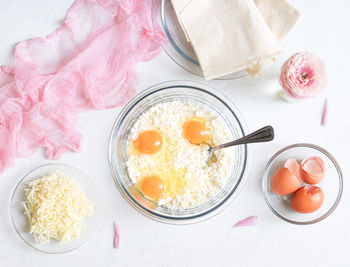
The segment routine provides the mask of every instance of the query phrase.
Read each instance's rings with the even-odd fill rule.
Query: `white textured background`
[[[348,176],[350,172],[350,29],[350,0],[292,0],[303,14],[302,19],[287,45],[283,57],[260,78],[247,77],[233,81],[215,81],[208,83],[223,92],[236,104],[243,114],[250,129],[255,129],[266,124],[275,125],[276,138],[274,142],[252,146],[253,154],[252,168],[247,182],[237,199],[218,216],[199,224],[184,226],[174,226],[157,223],[141,215],[126,203],[115,186],[109,171],[107,160],[107,145],[111,127],[120,109],[104,111],[91,111],[80,116],[79,127],[85,136],[81,153],[67,153],[58,161],[70,164],[84,171],[93,179],[101,198],[103,209],[99,226],[92,238],[83,246],[70,253],[58,255],[47,255],[31,249],[17,235],[12,226],[9,210],[11,194],[20,177],[34,167],[49,162],[40,150],[31,158],[16,159],[16,166],[0,174],[0,266],[177,266],[350,266],[350,202]],[[295,226],[281,220],[271,213],[264,201],[260,186],[263,168],[270,157],[280,148],[296,142],[310,142],[326,148],[336,157],[343,169],[345,184],[343,198],[335,213],[322,222],[309,226]],[[46,35],[59,26],[73,0],[0,0],[0,65],[10,64],[14,44],[27,38]],[[292,53],[306,50],[318,54],[326,63],[329,73],[329,82],[324,96],[297,104],[288,104],[277,97],[279,68],[282,62]],[[142,90],[156,83],[177,79],[187,79],[200,81],[200,79],[182,70],[163,53],[153,61],[140,65],[137,91]],[[258,226],[232,229],[234,222],[250,215],[259,215]],[[117,250],[112,248],[113,220],[118,220],[122,233],[121,248]],[[328,127],[319,126],[325,94],[331,102]]]

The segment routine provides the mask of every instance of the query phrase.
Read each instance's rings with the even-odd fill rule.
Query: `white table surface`
[[[45,158],[41,149],[31,158],[17,158],[15,166],[0,174],[0,266],[192,266],[350,266],[350,237],[349,184],[347,180],[350,170],[350,86],[350,59],[350,1],[346,0],[292,0],[303,14],[302,20],[285,48],[284,56],[260,78],[247,77],[232,81],[217,81],[207,82],[228,96],[242,112],[251,131],[269,123],[274,126],[276,138],[272,143],[252,145],[253,158],[248,180],[240,194],[224,211],[212,219],[198,224],[183,226],[166,225],[151,220],[138,213],[122,198],[112,179],[107,160],[107,146],[111,127],[121,108],[104,111],[92,111],[80,115],[79,128],[84,136],[82,151],[78,153],[66,153],[58,162],[70,164],[86,172],[94,181],[103,205],[100,223],[95,233],[87,243],[73,252],[59,255],[49,255],[38,252],[26,245],[17,235],[12,226],[9,208],[12,191],[22,175],[34,167],[51,161]],[[263,168],[273,153],[285,146],[297,142],[310,142],[326,148],[336,157],[343,169],[345,184],[343,198],[333,215],[319,223],[308,226],[298,226],[287,223],[274,216],[265,203],[260,187]],[[11,54],[15,43],[31,37],[44,36],[59,26],[73,0],[0,0],[0,65],[11,64]],[[289,104],[277,97],[279,70],[282,62],[291,54],[300,51],[311,51],[325,60],[329,75],[329,83],[323,96],[297,104]],[[138,92],[156,83],[175,79],[202,80],[198,77],[183,71],[163,53],[153,61],[139,65]],[[235,222],[249,215],[257,215],[259,219],[256,227],[231,228]],[[122,236],[120,249],[113,249],[113,220],[119,221]],[[319,126],[325,95],[330,101],[330,113],[327,127]]]

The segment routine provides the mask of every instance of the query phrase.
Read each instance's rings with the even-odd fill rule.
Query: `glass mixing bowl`
[[[79,247],[87,241],[92,235],[96,228],[98,221],[98,197],[96,189],[94,185],[86,175],[74,167],[64,164],[52,163],[54,164],[49,164],[43,165],[32,170],[21,179],[14,190],[12,197],[10,209],[13,225],[20,238],[27,244],[33,248],[45,253],[54,254],[69,252]],[[53,171],[57,171],[68,176],[78,184],[88,200],[92,202],[93,206],[93,214],[85,219],[84,221],[86,228],[82,227],[80,237],[64,243],[60,243],[60,241],[54,240],[50,240],[50,242],[42,244],[37,243],[33,235],[29,233],[28,224],[28,219],[24,212],[25,210],[22,202],[25,200],[25,196],[24,189],[28,187],[29,182],[41,176],[48,174]]]
[[[187,40],[178,20],[172,4],[170,0],[153,0],[152,5],[152,19],[154,28],[158,28],[160,26],[165,35],[167,39],[160,42],[163,49],[172,60],[178,65],[184,69],[198,76],[203,77],[202,71],[200,67],[195,53],[191,44]],[[247,71],[240,71],[235,73],[218,78],[216,80],[230,80],[240,78],[248,75]]]
[[[178,224],[197,222],[213,216],[223,209],[238,193],[245,181],[250,160],[250,153],[247,145],[242,145],[234,147],[234,160],[231,167],[227,184],[216,196],[205,203],[195,207],[181,210],[172,210],[159,206],[155,202],[145,198],[132,182],[129,177],[126,165],[127,157],[126,149],[128,137],[133,124],[138,120],[139,116],[145,112],[151,107],[159,103],[174,101],[181,101],[192,102],[210,110],[222,118],[229,128],[234,139],[240,138],[246,134],[246,126],[241,115],[236,107],[223,95],[211,87],[198,83],[186,81],[172,81],[153,86],[143,91],[135,97],[123,108],[114,124],[111,135],[109,145],[109,162],[111,171],[118,188],[125,199],[137,210],[148,217],[162,222]]]
[[[268,162],[263,175],[262,184],[263,195],[271,211],[280,218],[290,223],[302,225],[316,223],[328,217],[336,208],[341,198],[343,189],[343,178],[341,170],[336,160],[328,151],[318,146],[311,144],[301,143],[299,144],[294,144],[286,147],[277,152]],[[324,161],[326,172],[325,177],[318,185],[324,193],[324,202],[320,208],[316,211],[311,213],[299,213],[294,211],[290,206],[291,195],[284,196],[274,193],[271,189],[270,185],[271,179],[276,170],[281,167],[286,160],[294,158],[300,162],[305,159],[314,156],[318,156]]]

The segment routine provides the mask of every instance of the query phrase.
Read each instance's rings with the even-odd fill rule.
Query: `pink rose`
[[[306,98],[313,97],[320,93],[324,88],[326,84],[327,80],[327,72],[324,64],[322,60],[318,57],[308,52],[300,52],[293,55],[283,64],[281,68],[280,83],[282,87],[289,96],[293,98]]]

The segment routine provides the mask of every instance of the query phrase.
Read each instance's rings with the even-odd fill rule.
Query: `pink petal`
[[[329,108],[329,103],[327,98],[326,97],[324,104],[322,116],[321,123],[322,126],[326,126],[328,116]]]
[[[249,226],[255,226],[258,218],[257,216],[250,216],[246,218],[242,220],[241,220],[234,224],[234,227]]]
[[[80,151],[82,136],[76,128],[78,113],[89,109],[106,109],[123,105],[134,93],[134,83],[137,78],[136,67],[139,62],[150,60],[161,52],[159,39],[165,37],[159,29],[154,30],[151,15],[152,0],[141,1],[125,0],[76,0],[68,12],[63,26],[59,28],[44,38],[35,38],[19,43],[15,50],[14,67],[0,66],[0,138],[0,172],[12,165],[16,156],[30,156],[40,147],[45,148],[47,158],[57,159],[67,151]]]
[[[120,243],[120,230],[118,225],[116,221],[114,224],[114,248],[118,248]]]

